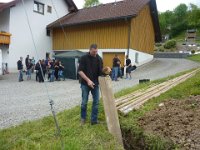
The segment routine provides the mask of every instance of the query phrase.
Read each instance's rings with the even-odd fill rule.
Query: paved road
[[[0,129],[5,128],[22,123],[23,121],[34,120],[51,114],[50,109],[46,88],[44,83],[38,83],[33,80],[31,81],[17,82],[17,74],[10,74],[2,77],[4,78],[0,80]],[[150,63],[142,66],[132,73],[133,79],[131,80],[122,79],[117,82],[113,82],[113,86],[114,92],[120,91],[122,89],[130,87],[137,84],[139,79],[147,78],[153,80],[169,76],[170,75],[193,68],[199,67],[200,64],[188,60],[182,59],[155,59]],[[81,94],[79,82],[74,80],[67,80],[65,81],[55,82],[51,83],[47,82],[46,86],[49,92],[50,97],[54,100],[55,104],[55,108],[57,112],[74,107],[75,106],[80,105],[81,99]]]

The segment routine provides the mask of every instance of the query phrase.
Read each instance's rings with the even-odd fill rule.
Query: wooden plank
[[[196,70],[192,72],[181,76],[174,79],[170,80],[170,82],[163,87],[161,87],[151,93],[147,93],[147,94],[141,97],[140,97],[128,105],[120,109],[119,109],[122,113],[126,115],[128,113],[134,109],[137,109],[143,104],[150,99],[154,97],[156,97],[167,91],[177,85],[183,82],[194,75],[198,70]]]
[[[156,91],[160,92],[158,90],[158,89],[165,88],[173,83],[181,79],[186,77],[190,74],[195,73],[193,72],[192,72],[188,74],[185,74],[176,78],[172,79],[156,85],[152,86],[147,89],[142,90],[134,92],[129,95],[120,98],[115,101],[117,108],[118,109],[120,109],[130,104],[135,103],[133,102],[139,99],[143,96],[150,94]]]
[[[122,136],[120,127],[118,115],[117,110],[115,105],[114,96],[112,88],[112,84],[111,80],[109,76],[105,77],[99,77],[99,80],[100,86],[103,102],[104,108],[106,119],[107,124],[109,132],[117,139],[119,143],[123,146]]]

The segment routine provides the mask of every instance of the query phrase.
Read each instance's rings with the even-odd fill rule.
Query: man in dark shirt
[[[132,66],[131,61],[128,57],[128,55],[126,55],[126,79],[132,79],[131,74],[131,68]],[[128,78],[128,74],[129,76],[131,78]]]
[[[23,66],[22,62],[23,58],[21,56],[19,61],[18,59],[17,66],[17,68],[19,72],[19,82],[23,81]]]
[[[81,124],[84,124],[86,120],[87,114],[87,106],[89,93],[91,90],[91,92],[93,99],[91,117],[91,124],[93,125],[98,123],[97,121],[98,117],[98,113],[99,95],[99,85],[98,78],[102,73],[103,63],[101,57],[97,54],[98,52],[97,46],[96,44],[92,44],[90,47],[89,53],[81,57],[79,67],[78,72],[80,76],[80,80],[82,93],[81,114]]]
[[[113,63],[112,74],[112,80],[118,81],[118,80],[117,77],[118,79],[118,74],[120,67],[120,58],[119,60],[117,53],[113,59]]]
[[[26,70],[28,66],[29,56],[28,54],[25,60]]]

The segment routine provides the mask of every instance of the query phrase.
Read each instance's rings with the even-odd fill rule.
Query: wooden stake
[[[111,80],[109,76],[105,77],[99,77],[99,80],[100,86],[103,102],[104,108],[106,119],[107,124],[109,132],[117,139],[119,143],[123,146],[122,136],[119,122],[118,113],[115,105],[114,96],[112,88],[112,85]]]

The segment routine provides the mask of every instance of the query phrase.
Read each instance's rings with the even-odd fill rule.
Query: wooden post
[[[107,124],[109,132],[117,139],[119,143],[123,146],[122,136],[120,127],[118,115],[117,110],[115,104],[114,97],[113,93],[111,80],[109,76],[105,77],[99,77],[100,88],[102,96],[104,108],[106,119]]]

